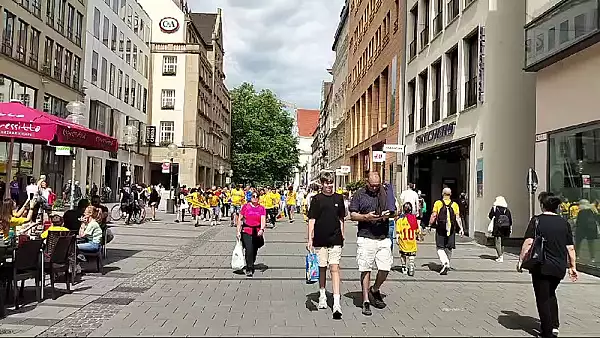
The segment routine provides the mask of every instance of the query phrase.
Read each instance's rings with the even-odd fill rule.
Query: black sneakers
[[[380,309],[382,309],[386,307],[386,305],[381,294],[379,290],[378,291],[374,291],[372,287],[370,288],[369,289],[369,294],[371,299],[372,297],[372,302],[374,307]]]
[[[253,271],[249,269],[247,269],[245,273],[246,277],[248,278],[252,278],[253,276]]]
[[[368,302],[364,302],[363,305],[362,310],[362,314],[366,316],[371,316],[372,314],[371,308],[370,307],[370,303]]]

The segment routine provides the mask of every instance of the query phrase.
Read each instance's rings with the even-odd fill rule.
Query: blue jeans
[[[394,219],[390,219],[389,222],[389,237],[391,241],[391,248],[393,254],[393,247],[396,236],[395,231],[395,221]]]
[[[98,243],[90,242],[87,242],[83,243],[79,243],[77,244],[77,248],[79,251],[88,252],[95,252],[99,250],[100,246],[100,244]]]

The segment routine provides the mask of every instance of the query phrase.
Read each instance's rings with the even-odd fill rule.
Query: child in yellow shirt
[[[403,205],[403,213],[396,222],[396,237],[402,261],[401,272],[406,273],[410,276],[414,276],[415,270],[415,259],[417,251],[417,239],[420,234],[420,231],[416,217],[412,212],[412,205],[408,202]]]

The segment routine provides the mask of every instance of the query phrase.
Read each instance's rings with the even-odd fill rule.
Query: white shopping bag
[[[493,232],[495,219],[495,215],[490,221],[488,225],[487,234],[488,237],[491,237]]]
[[[237,271],[243,269],[245,265],[245,260],[242,243],[238,240],[236,243],[235,247],[232,254],[231,266],[234,271]]]

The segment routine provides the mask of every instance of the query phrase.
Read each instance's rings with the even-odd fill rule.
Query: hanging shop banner
[[[340,168],[339,168],[343,174],[349,174],[351,171],[351,167],[349,166],[340,166]]]
[[[149,144],[154,144],[156,141],[156,126],[146,126],[146,143]]]
[[[591,188],[591,176],[589,175],[583,174],[582,177],[582,188],[587,189]]]
[[[71,147],[65,146],[58,146],[56,147],[55,148],[55,155],[60,156],[71,156]]]
[[[478,158],[476,164],[476,173],[477,197],[483,197],[483,167],[484,163],[483,162],[483,158]]]
[[[385,162],[386,158],[386,153],[382,151],[373,151],[373,162],[376,163],[380,163]]]
[[[484,72],[485,64],[484,66],[485,56],[485,27],[480,25],[479,30],[479,35],[478,33],[479,38],[478,71],[478,102],[483,104],[484,100]]]
[[[170,173],[170,171],[171,163],[169,162],[163,162],[162,165],[162,173]]]

